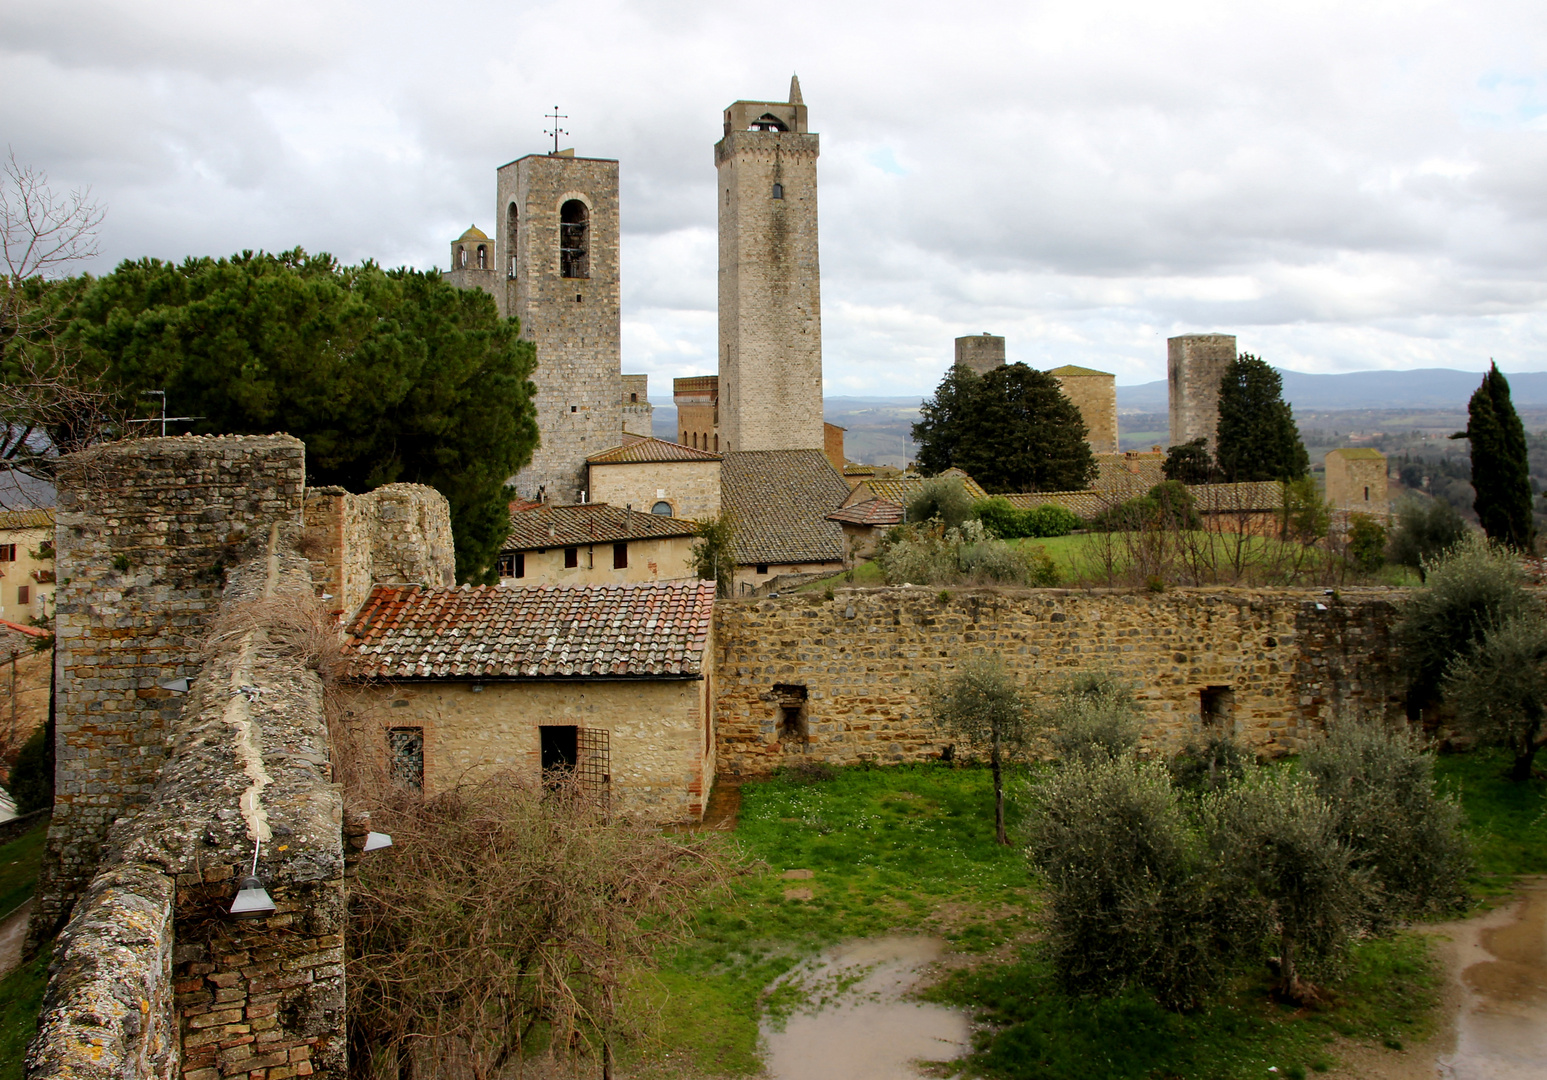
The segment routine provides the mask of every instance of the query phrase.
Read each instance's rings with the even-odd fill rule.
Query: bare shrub
[[[1354,866],[1368,870],[1371,877],[1371,914],[1381,922],[1456,908],[1465,902],[1469,856],[1462,828],[1463,815],[1457,799],[1436,792],[1432,758],[1416,735],[1405,726],[1388,726],[1371,717],[1334,722],[1328,733],[1302,753],[1303,766],[1332,807],[1337,834],[1353,853]]]
[[[615,1001],[629,970],[648,960],[656,949],[680,938],[704,891],[721,880],[723,860],[713,838],[670,837],[628,820],[611,819],[575,785],[531,781],[506,773],[426,799],[404,788],[389,793],[374,819],[393,836],[393,846],[363,861],[350,893],[351,931],[346,941],[351,1051],[362,1072],[399,1078],[405,1065],[435,1077],[492,1078],[511,1065],[541,1057],[561,1061],[599,1055],[605,1069],[612,1045],[627,1037]]]
[[[966,520],[957,526],[943,527],[937,522],[925,522],[891,529],[877,554],[885,579],[892,584],[906,583],[936,585],[971,584],[999,584],[1044,587],[1057,583],[1057,567],[1041,548],[1017,548],[992,536],[979,520]]]
[[[222,651],[249,631],[262,631],[268,643],[281,649],[318,673],[326,688],[335,685],[344,674],[345,660],[342,648],[342,633],[337,619],[310,589],[286,589],[266,597],[260,597],[225,605],[212,623],[204,643],[205,656]]]

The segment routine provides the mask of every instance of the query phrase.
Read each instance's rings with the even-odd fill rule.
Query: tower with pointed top
[[[824,449],[816,162],[820,137],[808,131],[807,110],[797,78],[792,77],[788,102],[737,101],[724,111],[724,136],[715,146],[719,235],[719,390],[721,449],[725,450]]]

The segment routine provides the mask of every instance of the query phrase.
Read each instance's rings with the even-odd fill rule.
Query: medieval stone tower
[[[724,137],[714,147],[718,173],[720,449],[727,451],[824,448],[816,161],[819,153],[819,135],[810,132],[797,78],[792,78],[788,103],[737,101],[724,111]]]
[[[530,465],[515,477],[516,492],[523,497],[563,503],[578,502],[584,483],[586,457],[619,444],[622,428],[618,163],[614,160],[575,157],[572,151],[523,157],[497,170],[497,265],[504,274],[504,288],[496,294],[503,315],[519,317],[522,335],[536,344],[535,400],[541,441]]]
[[[1236,357],[1236,337],[1224,334],[1191,334],[1168,339],[1168,374],[1170,443],[1175,446],[1204,437],[1211,455],[1215,448],[1220,384],[1226,369]]]

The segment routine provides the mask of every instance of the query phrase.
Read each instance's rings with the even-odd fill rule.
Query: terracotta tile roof
[[[1278,482],[1253,482],[1255,483],[1190,485],[1189,490],[1194,496],[1196,508],[1202,513],[1260,512],[1281,510],[1283,501],[1282,485]],[[1127,500],[1147,494],[1149,487],[1130,492],[1120,490],[1022,493],[1001,496],[1017,507],[1027,509],[1049,504],[1062,506],[1084,520],[1089,520],[1098,514]]]
[[[586,458],[589,464],[609,464],[687,461],[721,461],[721,455],[681,444],[646,436]]]
[[[416,679],[585,678],[690,678],[702,675],[715,591],[714,582],[671,582],[581,586],[424,588],[419,586],[376,586],[348,628],[345,649],[351,675],[358,678]]]
[[[55,510],[51,508],[41,508],[0,512],[0,529],[11,530],[46,528],[53,528],[55,524]]]
[[[863,526],[889,526],[898,524],[902,521],[905,509],[901,504],[884,499],[877,498],[843,507],[827,516],[828,520]]]
[[[825,516],[844,503],[851,489],[820,450],[764,450],[726,452],[722,466],[722,505],[733,512],[736,523],[736,564],[741,565],[772,563],[839,562],[845,557],[841,527]]]
[[[897,475],[893,476],[876,476],[862,481],[847,500],[850,505],[873,498],[881,498],[904,505],[919,494],[925,478],[915,475]],[[943,471],[940,476],[961,478],[969,494],[974,498],[987,498],[987,492],[963,470],[953,468]]]
[[[1083,520],[1089,520],[1105,510],[1119,504],[1132,496],[1125,492],[1086,490],[1063,492],[1013,493],[1001,496],[1019,509],[1030,509],[1044,505],[1060,505]]]
[[[511,529],[503,548],[507,551],[520,551],[568,546],[693,535],[697,527],[694,522],[649,513],[638,508],[632,511],[604,503],[591,503],[574,505],[528,504],[519,510],[512,504]]]
[[[1099,473],[1090,484],[1091,489],[1101,491],[1120,490],[1143,494],[1155,485],[1164,481],[1164,455],[1151,453],[1123,454],[1094,454]]]

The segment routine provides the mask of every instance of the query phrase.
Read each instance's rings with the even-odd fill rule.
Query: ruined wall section
[[[142,439],[99,447],[67,458],[60,478],[57,517],[57,617],[56,798],[30,936],[35,940],[53,935],[96,869],[99,849],[112,821],[146,804],[165,756],[165,740],[182,711],[183,699],[158,683],[199,673],[201,640],[220,601],[225,572],[272,521],[299,518],[304,482],[304,448],[298,439],[280,435],[260,437],[183,437]]]
[[[250,604],[281,593],[311,594],[308,561],[287,549],[297,533],[274,522],[265,547],[232,574],[225,598],[232,631],[217,639],[188,699],[153,797],[141,812],[116,822],[104,847],[101,868],[57,944],[53,972],[25,1074],[32,1080],[72,1077],[288,1080],[298,1076],[345,1076],[343,941],[345,910],[341,793],[331,780],[320,680],[303,655]],[[237,920],[227,914],[241,876],[252,871],[256,851],[257,872],[278,910],[263,919]]]
[[[312,573],[320,595],[333,613],[346,618],[358,610],[374,584],[418,583],[436,586],[455,585],[455,558],[448,500],[431,486],[412,484],[390,484],[358,496],[340,487],[317,488],[306,492],[302,549],[312,560]]]
[[[1146,720],[1146,745],[1171,748],[1212,728],[1234,735],[1267,755],[1295,750],[1336,711],[1392,708],[1400,686],[1392,665],[1388,626],[1394,612],[1389,590],[1351,590],[1338,600],[1310,590],[1174,590],[1161,595],[1058,590],[952,592],[903,588],[841,591],[831,601],[815,595],[716,603],[716,720],[721,774],[765,775],[794,753],[837,764],[936,759],[950,740],[929,725],[922,695],[926,680],[951,671],[965,656],[997,652],[1042,701],[1065,673],[1105,667],[1135,681]]]

